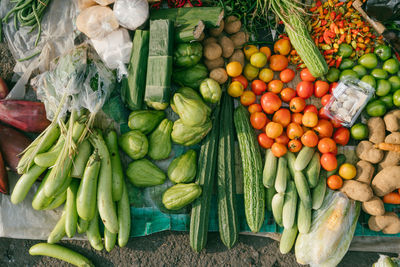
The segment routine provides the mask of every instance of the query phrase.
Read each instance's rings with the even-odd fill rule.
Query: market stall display
[[[168,228],[189,231],[190,246],[198,253],[207,247],[207,232],[218,229],[223,244],[229,249],[237,243],[239,231],[281,233],[280,252],[285,255],[293,249],[299,264],[337,266],[346,253],[354,235],[400,234],[400,221],[393,205],[399,205],[400,123],[400,63],[392,49],[352,7],[353,1],[312,1],[311,5],[285,0],[257,1],[252,18],[238,7],[248,7],[240,1],[207,1],[194,7],[162,2],[151,6],[145,1],[117,1],[77,1],[78,15],[74,24],[87,40],[55,58],[30,81],[39,102],[23,100],[0,100],[0,121],[25,132],[37,132],[32,141],[15,129],[1,125],[0,130],[0,192],[8,193],[6,166],[21,175],[11,192],[10,201],[16,205],[28,201],[31,188],[35,188],[31,205],[34,210],[56,210],[60,215],[46,242],[30,248],[30,254],[52,256],[77,265],[92,265],[85,257],[55,244],[65,236],[70,237],[84,233],[94,249],[111,251],[117,243],[122,248],[131,236],[143,235]],[[278,31],[267,43],[260,35],[260,21],[268,21],[272,16],[277,22],[274,27],[261,30]],[[39,32],[41,24],[34,3],[32,9]],[[7,86],[0,80],[0,95],[8,95]],[[25,11],[14,13],[22,2],[9,12],[17,18]],[[158,227],[153,220],[157,215],[160,219]],[[21,143],[15,145],[10,135]],[[41,7],[39,16],[47,10]]]

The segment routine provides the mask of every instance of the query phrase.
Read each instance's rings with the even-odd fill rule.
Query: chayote
[[[152,110],[138,110],[130,113],[128,121],[128,125],[130,129],[134,130],[138,130],[142,132],[142,133],[146,135],[153,131],[157,126],[165,117],[165,113],[164,111]]]
[[[184,207],[192,202],[201,195],[202,190],[198,184],[194,183],[188,184],[177,184],[171,187],[165,191],[162,198],[162,202],[167,209],[172,210],[178,210]]]
[[[207,115],[210,115],[211,113],[211,108],[206,104],[204,102],[202,98],[199,94],[198,92],[191,88],[187,87],[181,87],[174,93],[178,93],[184,96],[184,97],[192,99],[201,101],[204,105],[207,110]],[[170,104],[172,109],[175,113],[177,113],[177,112],[173,99],[173,97]]]
[[[148,159],[144,158],[133,162],[129,164],[126,173],[131,183],[137,187],[146,187],[158,185],[162,184],[166,181],[166,176],[164,172]]]
[[[200,85],[200,92],[203,98],[206,102],[213,103],[217,103],[220,101],[222,93],[221,87],[220,87],[219,83],[214,80],[210,78],[205,78]]]
[[[211,129],[212,127],[212,123],[210,119],[207,119],[205,123],[199,126],[188,126],[184,124],[183,123],[181,119],[180,119],[176,121],[175,121],[173,126],[173,130],[171,134],[172,139],[175,143],[180,144],[186,146],[190,146],[199,143],[208,133]]]
[[[190,43],[182,43],[178,44],[176,48],[174,50],[174,64],[179,67],[190,67],[195,65],[201,60],[203,52],[203,48],[201,44],[198,42],[194,42]]]
[[[138,159],[142,158],[147,154],[148,150],[148,141],[145,135],[139,131],[137,130],[132,130],[120,136],[120,137],[118,141],[119,145],[126,154],[133,159]]]
[[[171,140],[171,135],[173,124],[173,122],[167,119],[164,119],[154,131],[150,134],[149,139],[149,148],[148,153],[149,157],[155,160],[159,160],[168,158],[171,152],[172,147]]]
[[[174,159],[170,164],[168,168],[168,176],[171,181],[177,184],[180,183],[185,183],[192,182],[195,177],[196,173],[197,165],[197,159],[196,152],[191,149],[184,154]]]
[[[172,77],[173,81],[182,86],[187,86],[193,88],[198,89],[201,83],[204,79],[208,77],[208,72],[207,67],[200,63],[197,64],[189,68],[185,68],[174,70]]]

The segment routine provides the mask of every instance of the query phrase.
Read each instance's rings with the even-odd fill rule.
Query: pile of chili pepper
[[[317,0],[310,8],[309,30],[313,40],[323,55],[327,62],[328,66],[332,66],[339,67],[342,59],[337,53],[341,43],[346,43],[351,45],[354,50],[350,57],[355,60],[359,57],[366,53],[373,52],[376,43],[384,43],[382,36],[377,37],[371,27],[365,22],[361,16],[352,6],[353,1],[338,2],[340,0],[330,0],[323,2]],[[289,57],[290,61],[300,69],[305,67],[295,50],[292,50]]]

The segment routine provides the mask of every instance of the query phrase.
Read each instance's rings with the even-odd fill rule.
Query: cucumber
[[[320,208],[322,205],[323,201],[325,197],[327,185],[326,184],[327,174],[325,170],[322,170],[320,174],[320,178],[318,183],[316,187],[312,190],[312,209],[316,210]]]
[[[311,206],[310,208],[304,207],[306,206],[302,203],[304,202],[299,201],[298,206],[297,222],[298,230],[300,233],[305,234],[309,232],[311,225]]]
[[[294,176],[296,171],[294,166],[295,160],[296,162],[296,158],[295,154],[289,151],[285,154],[285,158],[287,159],[287,163],[290,174],[293,179]]]
[[[266,151],[264,168],[263,171],[263,183],[266,188],[269,188],[274,186],[276,176],[277,172],[278,162],[278,157],[274,156],[271,150],[272,149],[267,149]]]
[[[333,171],[329,171],[327,172],[327,176],[325,177],[330,177],[331,175],[335,175],[338,171],[341,165],[345,163],[346,161],[346,156],[344,154],[340,154],[336,156],[337,160],[337,166]]]
[[[302,172],[296,172],[294,178],[294,180],[296,187],[297,192],[301,201],[306,208],[311,209],[312,204],[312,200],[309,186],[308,185],[306,178]]]
[[[262,161],[258,143],[257,142],[254,130],[251,126],[249,120],[249,114],[247,110],[244,106],[240,105],[235,111],[234,115],[234,119],[241,155],[243,167],[244,199],[246,220],[252,232],[258,232],[264,222],[265,206],[265,191],[262,180]]]
[[[298,233],[298,229],[296,224],[295,224],[290,228],[284,228],[281,238],[280,243],[279,249],[282,254],[286,254],[290,252],[294,244]]]
[[[318,183],[321,166],[320,163],[320,156],[318,152],[315,152],[312,158],[305,171],[305,172],[309,186],[310,188],[314,188]]]
[[[284,193],[286,191],[288,176],[289,175],[288,171],[287,162],[286,158],[282,157],[280,157],[278,161],[278,168],[276,176],[275,185],[275,190],[280,193]]]
[[[271,203],[272,209],[272,213],[275,221],[278,225],[283,226],[282,221],[282,215],[284,202],[285,196],[283,193],[276,193],[273,197]]]
[[[304,146],[298,154],[295,161],[294,166],[296,171],[301,171],[305,169],[309,163],[312,158],[314,154],[314,148]]]
[[[273,196],[277,193],[274,186],[273,186],[269,188],[264,189],[266,190],[266,207],[268,211],[272,211],[272,202]]]
[[[295,222],[297,205],[297,193],[295,185],[293,181],[289,181],[285,195],[282,213],[282,223],[285,228],[292,228]]]

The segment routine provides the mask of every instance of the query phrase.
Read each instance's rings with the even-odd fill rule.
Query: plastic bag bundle
[[[149,17],[149,6],[147,0],[116,0],[113,8],[116,19],[117,18],[120,25],[130,30],[135,30],[146,22]]]

